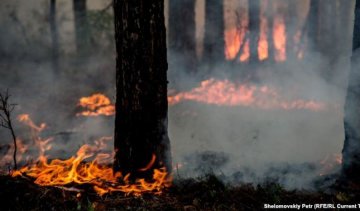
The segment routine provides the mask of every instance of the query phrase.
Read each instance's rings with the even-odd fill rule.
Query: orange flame
[[[92,95],[88,97],[84,97],[80,98],[78,105],[87,110],[76,114],[78,115],[76,116],[101,116],[99,115],[109,116],[114,115],[115,111],[115,107],[111,103],[110,99],[104,95],[102,94],[97,93]]]
[[[286,61],[286,44],[287,38],[286,31],[286,27],[284,19],[281,15],[274,16],[273,26],[269,26],[269,22],[264,14],[261,14],[260,29],[260,34],[258,42],[258,59],[261,61],[268,59],[269,55],[269,43],[268,32],[269,28],[272,28],[272,34],[273,38],[272,42],[274,43],[275,58],[274,58],[276,62],[281,62]],[[240,29],[234,28],[227,29],[224,36],[225,38],[225,58],[228,60],[238,60],[241,62],[245,62],[249,60],[250,54],[249,40],[247,38],[246,34],[249,33],[247,28],[248,23],[241,23],[246,26]],[[299,53],[298,58],[301,59],[302,57],[303,51]],[[301,41],[294,38],[295,44],[299,43]],[[238,54],[240,58],[235,58]],[[238,53],[241,49],[243,52]],[[249,22],[246,19],[245,22]],[[243,49],[240,47],[243,46]],[[241,21],[244,22],[244,20]]]
[[[148,182],[143,179],[139,179],[134,183],[128,182],[129,175],[126,175],[123,179],[121,173],[114,173],[112,168],[108,166],[99,164],[100,158],[104,156],[96,156],[94,160],[88,163],[84,162],[85,160],[94,156],[94,151],[96,147],[88,145],[84,145],[78,150],[77,155],[65,160],[56,159],[49,162],[46,157],[41,157],[39,162],[31,166],[26,166],[17,171],[13,172],[12,176],[14,177],[22,175],[26,175],[35,178],[35,183],[42,186],[54,186],[72,184],[89,184],[93,186],[95,191],[100,195],[111,192],[122,192],[128,194],[133,194],[138,195],[146,192],[161,193],[162,188],[170,186],[171,178],[169,177],[165,168],[158,169],[154,170],[153,181]],[[122,178],[122,184],[118,183]],[[106,154],[104,158],[108,158]]]
[[[56,159],[49,161],[44,153],[52,147],[48,144],[53,138],[41,139],[39,134],[42,130],[38,130],[35,142],[39,149],[39,156],[36,163],[23,167],[19,170],[12,172],[12,177],[26,175],[35,179],[34,183],[43,186],[61,186],[71,184],[90,184],[99,195],[103,195],[112,192],[122,192],[126,194],[130,194],[139,195],[146,192],[150,192],[159,194],[164,187],[168,187],[171,183],[171,176],[169,176],[165,168],[155,169],[153,173],[153,178],[151,182],[144,179],[139,179],[134,182],[129,181],[129,174],[124,177],[119,172],[115,173],[109,164],[112,160],[113,155],[99,152],[107,147],[105,142],[111,140],[111,137],[103,137],[95,142],[95,145],[84,144],[75,155],[66,160]],[[17,118],[31,128],[40,128],[30,119],[29,115],[22,115]],[[146,166],[138,171],[145,171],[150,169],[153,165],[156,159],[154,154],[151,160]],[[20,150],[20,155],[24,151]],[[93,161],[85,162],[90,159]]]
[[[304,100],[300,99],[291,101],[283,99],[274,89],[267,86],[258,87],[254,85],[242,84],[237,84],[233,83],[228,80],[217,80],[212,78],[201,82],[200,86],[193,89],[187,92],[182,92],[168,97],[169,103],[170,105],[174,105],[184,101],[194,101],[202,103],[211,104],[222,106],[251,106],[263,109],[282,109],[286,110],[297,109],[304,109],[316,111],[325,109],[325,104],[311,100]]]

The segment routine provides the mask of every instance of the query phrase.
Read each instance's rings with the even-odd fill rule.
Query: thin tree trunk
[[[169,59],[171,66],[177,67],[181,67],[185,68],[186,72],[192,73],[196,71],[196,66],[197,60],[196,53],[195,30],[195,0],[169,0],[169,47],[171,54],[169,54],[170,58]]]
[[[321,71],[321,75],[329,82],[333,81],[334,77],[336,74],[336,65],[341,57],[339,55],[339,49],[338,45],[339,43],[336,37],[337,34],[336,29],[336,20],[338,20],[336,4],[336,0],[329,0],[325,1],[322,1],[320,6],[321,6],[320,20],[319,29],[319,33],[321,38],[318,45],[319,46],[319,50],[324,57],[324,60],[326,60],[330,68],[325,68]],[[342,36],[341,40],[346,40],[346,36]],[[341,33],[345,34],[344,32]]]
[[[157,0],[114,0],[115,26],[115,33],[117,54],[116,65],[116,86],[117,90],[116,97],[115,140],[115,157],[114,170],[123,172],[123,176],[130,172],[133,178],[140,177],[150,177],[152,170],[157,168],[166,167],[167,171],[171,171],[170,143],[167,131],[167,113],[168,109],[167,94],[167,71],[168,67],[167,63],[166,36],[164,14],[164,2]],[[151,167],[147,166],[155,155],[156,159]]]
[[[346,178],[351,180],[355,179],[358,180],[360,173],[360,116],[359,118],[360,110],[360,70],[359,66],[360,62],[360,0],[356,0],[355,16],[355,20],[353,36],[353,46],[352,65],[349,77],[349,82],[345,106],[345,117],[344,121],[345,135],[344,147],[342,152],[343,156],[343,173]]]
[[[250,42],[250,54],[249,63],[251,64],[255,64],[259,62],[258,46],[260,35],[260,0],[248,0],[249,10],[249,22]]]
[[[86,0],[73,0],[73,7],[75,23],[75,30],[76,46],[78,55],[82,57],[87,55],[88,51],[89,51],[88,47],[90,40],[89,35],[89,28],[87,18],[87,13]]]
[[[225,59],[225,50],[224,29],[225,31],[224,24],[224,5],[223,0],[206,0],[205,7],[205,28],[204,47],[203,60],[205,64],[213,65],[217,62],[222,63]]]
[[[294,41],[294,36],[295,38],[298,23],[297,10],[296,11],[297,2],[295,1],[288,1],[287,7],[286,18],[286,33],[287,37],[286,42],[286,47],[287,59],[291,60],[295,60],[296,58],[295,46],[296,44]]]
[[[273,27],[274,29],[274,16],[273,7],[273,3],[272,1],[268,1],[267,9],[266,11],[267,21],[268,19],[267,25],[268,29],[267,33],[268,45],[268,59],[270,62],[274,62],[275,60],[275,53],[274,38],[273,34],[274,32]]]
[[[51,36],[52,44],[52,62],[53,70],[57,75],[59,72],[59,45],[58,32],[56,18],[56,0],[50,0],[50,12],[49,19]]]
[[[310,46],[309,50],[316,51],[318,52],[319,50],[318,40],[319,32],[319,8],[320,0],[310,0],[310,5],[307,22],[308,37],[310,42]]]

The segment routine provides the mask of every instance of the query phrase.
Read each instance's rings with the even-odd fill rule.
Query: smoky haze
[[[204,51],[203,47],[205,31],[205,0],[197,0],[195,4],[195,34],[196,58],[198,62],[196,71],[189,71],[186,65],[181,65],[187,52],[175,52],[172,48],[168,48],[169,66],[169,95],[175,95],[182,92],[189,92],[200,85],[201,81],[211,79],[257,87],[272,87],[282,99],[290,101],[299,99],[312,100],[323,103],[326,108],[319,111],[304,109],[260,108],[251,104],[240,106],[218,105],[185,100],[169,107],[169,131],[176,177],[192,177],[211,172],[223,176],[226,181],[259,183],[273,179],[290,188],[312,188],[313,180],[321,173],[330,173],[338,168],[328,168],[321,163],[328,162],[333,164],[333,155],[341,153],[344,138],[343,121],[343,110],[351,50],[352,16],[354,1],[341,5],[337,4],[339,13],[336,22],[337,30],[327,31],[326,26],[319,31],[323,40],[329,39],[327,46],[323,46],[321,51],[314,50],[312,42],[305,33],[306,45],[303,59],[288,58],[281,62],[260,62],[255,65],[250,65],[245,62],[224,60],[215,61],[211,66],[211,72],[208,64],[201,63]],[[57,20],[59,32],[60,54],[60,73],[54,72],[51,59],[51,39],[48,20],[49,1],[6,1],[0,8],[0,90],[9,88],[12,96],[12,101],[18,104],[15,115],[28,112],[36,123],[47,122],[48,128],[42,136],[54,136],[54,146],[50,152],[52,157],[65,158],[75,153],[77,148],[86,142],[92,142],[102,136],[112,136],[114,128],[113,117],[76,117],[78,98],[96,93],[103,93],[115,102],[115,54],[111,19],[112,11],[99,12],[111,2],[88,1],[89,19],[93,26],[90,53],[87,59],[79,59],[76,54],[73,18],[71,1],[57,1],[58,11]],[[297,1],[291,4],[287,1],[269,1],[261,0],[261,12],[265,12],[265,5],[273,3],[272,17],[288,17],[287,11],[295,11],[294,20],[285,26],[287,31],[299,31],[305,26],[309,7],[309,1]],[[225,43],[224,56],[236,38],[230,31],[236,31],[238,17],[247,17],[248,1],[224,0],[224,20],[225,26],[224,39]],[[1,145],[11,143],[7,131],[0,129]],[[320,20],[333,20],[332,13],[325,9],[320,14]],[[19,134],[26,137],[27,131],[23,132],[22,126],[17,121]],[[169,8],[166,0],[166,14],[168,18]],[[330,60],[331,56],[338,56],[336,60]],[[111,140],[107,150],[112,150]],[[168,30],[172,23],[167,21]],[[271,96],[264,99],[272,101]]]

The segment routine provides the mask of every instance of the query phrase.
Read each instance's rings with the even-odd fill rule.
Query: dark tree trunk
[[[294,38],[296,34],[297,30],[296,26],[298,25],[297,8],[297,2],[295,1],[288,1],[286,15],[285,24],[286,22],[286,33],[287,37],[286,42],[286,52],[287,60],[295,60],[296,58],[296,54],[295,47],[296,43],[294,42]]]
[[[224,6],[223,0],[206,0],[205,7],[205,28],[204,47],[203,60],[205,64],[212,65],[217,62],[222,63],[225,59],[225,50],[224,29],[225,31],[224,24]]]
[[[192,73],[196,71],[196,66],[197,60],[196,53],[195,30],[195,0],[169,0],[169,48],[171,53],[170,55],[169,62],[171,66],[177,67],[179,66],[185,68],[186,72]]]
[[[56,18],[56,0],[50,0],[50,5],[49,18],[50,28],[52,47],[52,64],[53,70],[57,75],[59,72],[59,45],[58,32]]]
[[[260,0],[248,0],[249,10],[249,23],[250,43],[250,54],[249,63],[251,64],[255,64],[259,62],[258,46],[260,35]]]
[[[166,36],[164,16],[164,2],[157,0],[114,0],[115,28],[116,47],[117,51],[116,68],[116,107],[115,130],[115,157],[114,170],[123,172],[123,175],[130,173],[134,177],[150,177],[153,169],[165,167],[169,173],[171,169],[170,142],[167,131],[167,113],[168,109],[167,94],[167,71],[168,67],[167,63]],[[156,160],[152,166],[146,170],[142,169],[148,165],[154,155],[156,156]]]
[[[268,1],[267,10],[266,9],[267,25],[268,29],[267,33],[268,45],[268,59],[270,62],[274,62],[275,60],[275,54],[274,37],[273,35],[274,31],[273,29],[274,25],[274,16],[273,7],[273,3],[272,1]]]
[[[308,35],[310,46],[309,50],[315,51],[318,52],[319,50],[318,40],[319,32],[319,8],[320,0],[310,0],[310,6],[308,15],[307,20],[307,27]]]
[[[345,138],[343,150],[343,173],[346,178],[352,180],[358,180],[360,176],[360,110],[360,70],[359,66],[360,62],[360,0],[356,0],[355,16],[355,20],[353,36],[353,46],[352,65],[349,77],[349,82],[345,106],[345,117],[344,122],[345,134]]]
[[[88,53],[89,49],[88,48],[90,40],[90,36],[88,23],[87,18],[87,13],[86,0],[73,0],[73,6],[75,25],[75,34],[76,46],[77,52],[79,56],[84,56]]]

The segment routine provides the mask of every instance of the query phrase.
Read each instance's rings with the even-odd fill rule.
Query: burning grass
[[[108,137],[103,137],[96,141],[93,145],[87,144],[82,145],[75,155],[63,160],[59,159],[49,160],[46,152],[52,148],[53,137],[42,138],[40,133],[46,129],[46,124],[43,123],[38,125],[33,122],[28,114],[22,114],[18,116],[18,121],[27,126],[31,131],[32,143],[37,147],[38,157],[25,160],[26,165],[19,169],[11,172],[11,176],[15,178],[23,177],[28,178],[36,184],[40,186],[59,186],[63,187],[68,186],[86,185],[92,187],[94,192],[101,196],[108,193],[115,192],[121,192],[127,195],[133,195],[138,196],[145,193],[161,194],[163,188],[168,187],[171,183],[171,177],[167,172],[165,168],[155,169],[153,172],[153,176],[152,180],[147,180],[140,178],[135,181],[129,181],[130,175],[123,175],[119,172],[114,172],[111,165],[113,156],[113,153],[109,153],[103,152],[108,145],[104,142],[112,139]],[[30,146],[23,144],[19,139],[19,144],[20,152],[18,157],[19,161],[23,161],[22,159]],[[156,158],[154,155],[147,165],[138,171],[145,171],[151,168]],[[5,156],[2,160],[3,164],[11,161],[10,156]],[[11,152],[10,148],[8,151]]]

